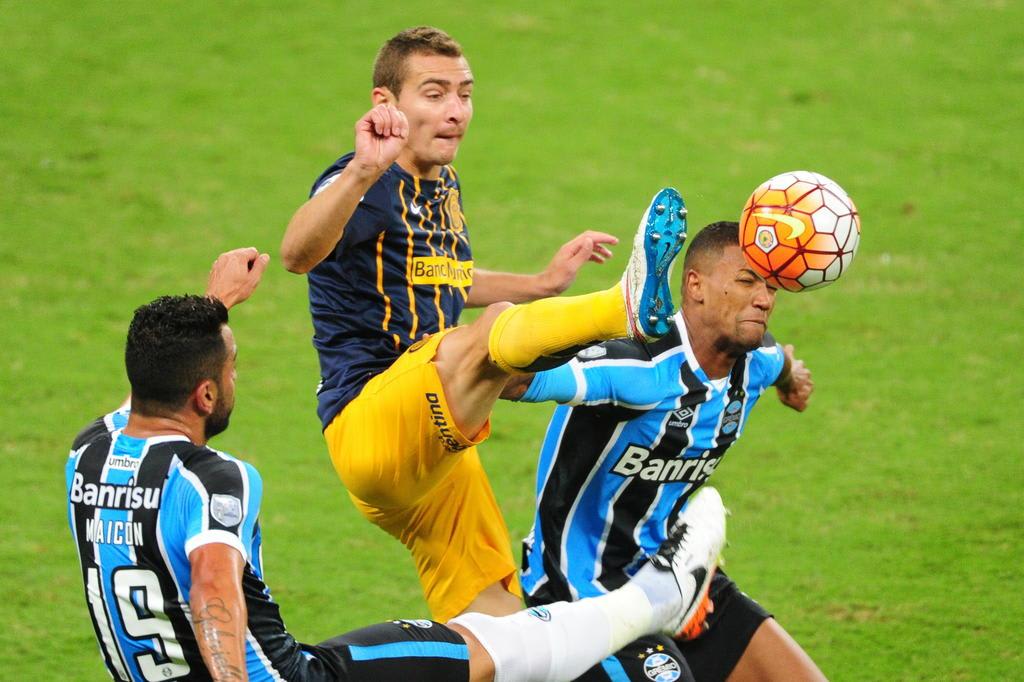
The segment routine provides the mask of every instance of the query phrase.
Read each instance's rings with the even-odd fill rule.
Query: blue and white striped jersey
[[[278,680],[302,671],[308,660],[301,647],[287,632],[263,579],[260,530],[258,520],[262,491],[261,477],[251,465],[216,450],[194,445],[181,435],[139,439],[123,435],[129,412],[122,409],[95,421],[77,437],[66,465],[68,520],[78,551],[87,603],[104,661],[114,680],[210,679],[194,637],[189,602],[191,583],[190,551],[213,541],[235,547],[247,559],[242,582],[248,611],[247,664],[250,680]]]
[[[524,541],[522,583],[531,604],[596,596],[621,586],[665,539],[672,521],[695,489],[712,474],[727,449],[740,436],[749,413],[767,387],[776,382],[784,363],[783,351],[768,334],[762,346],[736,362],[730,376],[712,381],[701,369],[692,351],[681,313],[675,316],[675,329],[651,345],[621,339],[587,348],[562,367],[536,374],[522,401],[559,401],[540,453],[536,491],[537,512],[533,529]]]

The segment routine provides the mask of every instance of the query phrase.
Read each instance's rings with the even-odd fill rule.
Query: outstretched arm
[[[408,124],[406,116],[391,104],[379,104],[360,118],[355,127],[355,155],[335,180],[325,189],[309,199],[296,211],[289,223],[281,244],[281,256],[285,269],[298,274],[306,273],[328,256],[338,243],[361,198],[397,158],[407,142]]]
[[[204,661],[213,680],[248,680],[245,655],[247,613],[242,587],[243,556],[237,549],[226,544],[210,543],[198,547],[188,555],[191,566],[192,586],[190,594],[190,605],[196,639]]]
[[[602,263],[613,254],[606,246],[618,244],[618,239],[610,234],[587,230],[565,244],[559,249],[543,272],[535,275],[525,275],[474,269],[473,286],[470,290],[466,305],[472,307],[480,307],[503,301],[519,303],[560,295],[573,283],[581,267],[587,262]]]
[[[801,412],[807,408],[814,385],[812,380],[811,373],[802,360],[794,359],[794,347],[790,344],[783,346],[784,358],[784,364],[779,376],[774,384],[779,398],[782,403],[795,410]]]
[[[229,309],[249,298],[259,283],[269,261],[269,255],[260,253],[255,247],[243,247],[220,254],[213,264],[208,280],[206,296],[217,298]],[[131,393],[122,402],[117,411],[131,408]]]
[[[660,400],[657,382],[647,367],[638,367],[629,363],[593,363],[577,356],[565,364],[533,374],[512,375],[499,397],[503,399],[526,402],[553,402],[572,405],[600,405],[609,404],[629,409],[642,410],[652,409]],[[606,356],[598,354],[598,359]]]

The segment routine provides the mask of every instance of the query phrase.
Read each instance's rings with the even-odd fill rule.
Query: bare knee
[[[514,304],[507,302],[499,302],[487,306],[483,313],[473,326],[478,326],[477,332],[480,337],[479,350],[483,353],[477,358],[481,363],[485,364],[487,368],[497,369],[491,361],[489,346],[491,332],[498,317],[507,310],[514,307]]]
[[[472,327],[479,325],[479,331],[487,338],[494,323],[501,313],[515,306],[511,303],[506,301],[491,304],[486,307],[478,319],[469,326]]]
[[[487,306],[478,319],[448,335],[442,342],[438,350],[438,362],[454,364],[462,372],[477,370],[487,371],[493,369],[496,373],[501,372],[490,363],[488,344],[491,330],[500,314],[514,305],[510,302],[499,302]]]

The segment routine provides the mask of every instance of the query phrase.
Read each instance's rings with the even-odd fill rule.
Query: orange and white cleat
[[[689,501],[657,553],[650,558],[650,563],[659,569],[672,571],[680,592],[680,603],[663,625],[662,632],[676,638],[686,639],[688,633],[702,631],[704,621],[712,606],[708,595],[711,582],[726,541],[726,510],[717,489],[704,485]]]

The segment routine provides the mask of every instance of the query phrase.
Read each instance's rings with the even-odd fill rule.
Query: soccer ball
[[[749,265],[772,285],[791,291],[801,291],[822,287],[835,281],[850,267],[858,248],[860,233],[860,218],[854,203],[840,186],[826,176],[806,171],[794,171],[775,176],[759,186],[745,203],[740,220],[740,246]]]

